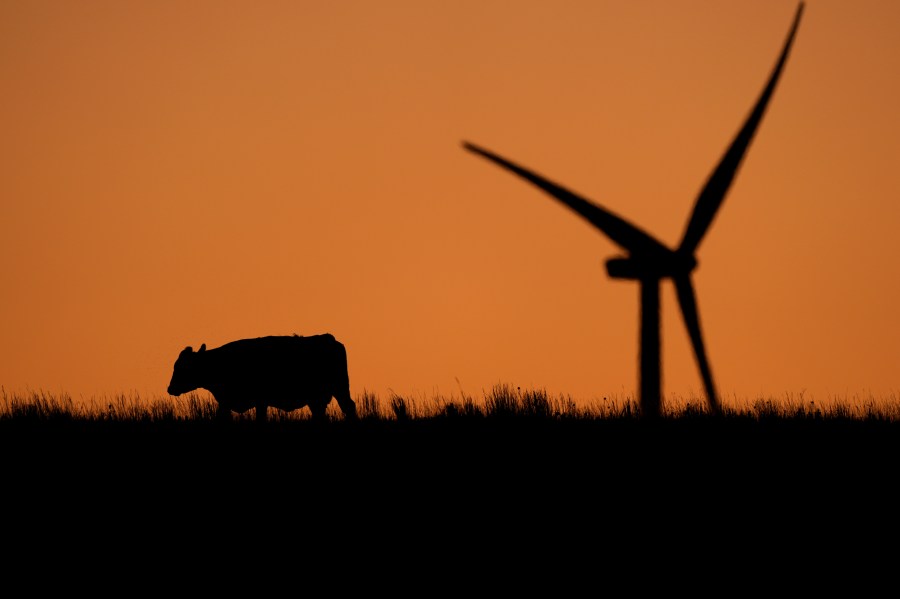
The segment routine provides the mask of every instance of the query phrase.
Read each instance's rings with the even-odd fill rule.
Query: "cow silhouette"
[[[255,407],[257,422],[264,422],[267,418],[267,410],[269,406],[288,412],[308,406],[314,421],[325,420],[327,407],[332,398],[336,399],[346,419],[356,419],[356,405],[350,395],[346,348],[332,334],[325,334],[310,336],[270,336],[232,341],[217,348],[207,350],[204,343],[196,353],[190,346],[181,351],[175,363],[167,393],[177,396],[202,388],[210,392],[217,403],[218,417],[230,420],[232,412],[243,413]]]

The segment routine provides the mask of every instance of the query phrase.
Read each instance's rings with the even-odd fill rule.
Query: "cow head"
[[[201,369],[199,363],[201,356],[206,350],[206,345],[202,344],[198,352],[194,352],[190,345],[181,351],[175,363],[172,377],[167,390],[170,395],[178,396],[195,390],[202,386],[200,378]]]

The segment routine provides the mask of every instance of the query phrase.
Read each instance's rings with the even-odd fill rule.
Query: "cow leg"
[[[261,423],[267,421],[267,404],[263,403],[256,403],[256,421]]]
[[[357,407],[354,401],[352,400],[349,389],[342,390],[335,395],[335,397],[346,419],[351,420],[355,420],[357,416]]]
[[[219,403],[217,407],[216,415],[216,419],[221,422],[230,422],[232,418],[231,410],[220,403]]]
[[[311,418],[313,422],[321,422],[325,421],[326,417],[327,404],[323,402],[317,401],[311,401],[308,403],[311,413]]]

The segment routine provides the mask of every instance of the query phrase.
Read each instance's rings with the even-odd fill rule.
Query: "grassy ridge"
[[[369,393],[357,397],[360,420],[347,422],[334,410],[328,423],[312,423],[305,411],[273,412],[262,426],[248,412],[224,423],[215,419],[215,403],[204,395],[148,400],[123,397],[85,406],[65,397],[4,395],[0,407],[0,448],[5,514],[52,532],[75,529],[72,538],[96,537],[98,530],[113,531],[114,546],[132,546],[165,530],[176,545],[209,539],[257,537],[302,543],[343,544],[345,539],[369,542],[363,554],[379,555],[398,538],[422,556],[448,550],[448,538],[465,543],[468,551],[485,551],[491,560],[504,550],[567,556],[587,541],[639,555],[651,544],[713,536],[717,546],[746,551],[745,539],[771,540],[785,534],[806,539],[832,538],[832,532],[874,531],[894,517],[894,474],[900,453],[900,421],[892,404],[826,408],[803,402],[759,401],[712,418],[698,401],[670,407],[662,419],[642,420],[633,402],[611,400],[586,408],[542,392],[497,386],[480,401],[443,399],[420,401],[395,396],[384,402]]]
[[[453,397],[438,396],[425,400],[394,395],[384,402],[375,394],[365,391],[355,398],[361,420],[369,422],[382,421],[469,420],[542,419],[562,421],[626,421],[640,418],[640,408],[632,398],[595,400],[586,406],[578,404],[569,396],[552,397],[545,390],[524,390],[501,384],[486,392],[480,401],[471,396]],[[216,419],[216,403],[209,394],[196,392],[180,397],[145,398],[122,395],[107,399],[78,402],[69,396],[35,392],[26,395],[9,394],[4,389],[0,393],[0,422],[22,422],[26,421],[114,423],[127,422],[202,422]],[[811,420],[877,422],[900,422],[900,399],[893,397],[878,399],[873,397],[851,401],[832,401],[822,404],[790,396],[781,399],[762,398],[749,402],[725,403],[720,420]],[[665,402],[663,418],[667,420],[693,420],[709,417],[705,404],[700,398],[674,398]],[[310,417],[307,409],[284,412],[270,407],[269,420],[277,423],[307,421]],[[254,420],[252,411],[233,415],[236,421]],[[331,420],[343,419],[333,402],[328,411]]]
[[[900,454],[900,411],[894,402],[818,406],[811,402],[762,400],[741,407],[725,406],[723,415],[712,416],[699,401],[669,405],[661,419],[643,419],[634,401],[606,400],[584,408],[566,397],[551,397],[545,392],[497,385],[478,402],[472,398],[437,398],[425,401],[395,396],[384,402],[369,392],[357,396],[359,420],[345,421],[333,403],[326,423],[313,423],[306,408],[288,413],[270,408],[268,423],[256,423],[252,410],[225,423],[216,419],[216,402],[204,394],[151,400],[121,397],[103,403],[79,404],[70,398],[37,394],[26,397],[3,395],[0,402],[0,450],[24,464],[31,462],[50,467],[60,462],[81,461],[81,468],[111,467],[115,461],[135,461],[175,476],[189,476],[196,471],[302,470],[305,476],[323,476],[331,472],[350,472],[358,479],[399,477],[395,482],[432,476],[483,477],[489,485],[495,472],[531,472],[530,476],[556,478],[561,473],[593,472],[601,468],[608,480],[649,472],[664,479],[676,473],[686,476],[742,476],[823,472],[851,474],[879,468],[893,469]]]

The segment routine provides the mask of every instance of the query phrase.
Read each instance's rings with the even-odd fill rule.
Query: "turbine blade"
[[[707,357],[702,337],[696,300],[691,279],[689,273],[673,277],[682,314],[694,351],[707,396],[708,402],[713,412],[718,414],[720,409],[709,363]]]
[[[696,201],[693,213],[686,228],[679,250],[688,254],[693,254],[707,231],[729,188],[751,141],[761,121],[785,64],[798,27],[804,6],[802,1],[798,7],[792,26],[780,56],[767,83],[751,113],[700,193]]]
[[[523,178],[558,200],[606,234],[612,241],[634,254],[648,254],[655,255],[662,252],[667,255],[672,252],[647,233],[604,208],[597,205],[525,168],[511,162],[485,149],[468,142],[463,142],[463,147],[467,150],[480,155]]]

